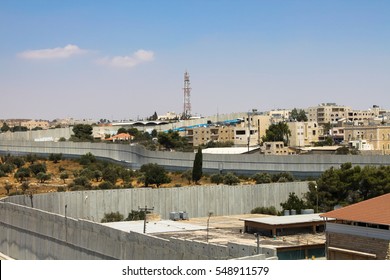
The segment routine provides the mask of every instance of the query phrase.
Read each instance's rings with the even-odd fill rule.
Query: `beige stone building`
[[[275,123],[287,121],[290,117],[291,111],[293,110],[287,109],[276,109],[268,112],[268,114],[270,117],[272,123]]]
[[[335,123],[341,119],[347,119],[349,114],[352,110],[350,107],[337,105],[336,103],[323,103],[315,107],[311,107],[307,109],[307,113],[308,121],[311,122],[316,122],[320,125],[323,125],[329,123]]]
[[[271,124],[271,119],[270,115],[266,114],[260,114],[252,113],[254,114],[249,113],[249,114],[242,117],[244,121],[236,127],[235,138],[235,144],[240,145],[247,145],[248,141],[248,129],[250,126],[250,146],[255,146],[261,144],[261,138],[265,135],[267,130]]]
[[[186,129],[185,133],[184,133],[187,138],[189,143],[193,145],[194,147],[198,147],[199,145],[206,144],[211,141],[218,142],[230,142],[228,141],[234,142],[235,128],[234,126],[208,126],[204,127],[200,127],[190,128]]]
[[[367,140],[367,144],[371,145],[373,148],[373,150],[379,151],[383,154],[390,154],[390,126],[386,125],[375,125],[373,126],[346,126],[344,129],[344,138],[345,142],[348,142],[356,140]]]
[[[357,125],[359,124],[363,124],[370,120],[373,120],[385,115],[387,110],[381,109],[379,106],[375,105],[373,107],[367,110],[354,110],[349,112],[347,120],[350,122],[352,122]]]
[[[263,144],[260,148],[260,153],[266,155],[286,155],[292,154],[296,153],[287,146],[286,147],[282,141],[277,141],[279,142],[264,142]]]
[[[322,135],[323,131],[322,127],[321,127],[315,122],[289,122],[287,123],[291,132],[291,135],[289,139],[289,146],[294,147],[300,147],[311,146],[313,142],[318,142],[319,140],[319,136]]]

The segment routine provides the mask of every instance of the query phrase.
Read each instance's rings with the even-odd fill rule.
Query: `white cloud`
[[[51,59],[64,58],[68,58],[75,55],[79,55],[88,52],[88,51],[80,48],[76,45],[69,44],[64,47],[60,47],[49,49],[30,50],[19,53],[19,56],[26,59],[37,59],[35,60],[44,59]]]
[[[98,61],[99,64],[105,65],[113,67],[126,68],[131,68],[145,62],[152,61],[154,58],[154,52],[150,51],[142,50],[142,49],[137,51],[130,56],[124,56],[106,57],[99,60]]]

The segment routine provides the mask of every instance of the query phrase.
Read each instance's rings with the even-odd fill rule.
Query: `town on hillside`
[[[140,144],[151,150],[160,150],[193,151],[198,147],[202,147],[205,153],[260,153],[266,155],[282,155],[312,153],[345,154],[365,154],[374,155],[390,153],[390,111],[375,105],[366,110],[356,110],[348,106],[344,106],[333,103],[324,103],[308,108],[277,109],[259,113],[255,108],[248,112],[222,114],[206,117],[193,117],[169,112],[164,115],[159,115],[155,112],[151,116],[141,120],[109,120],[105,119],[95,120],[56,119],[52,121],[24,119],[9,119],[1,120],[0,139],[19,139],[12,135],[13,132],[31,132],[28,136],[30,140],[39,141],[100,141],[130,144]]]

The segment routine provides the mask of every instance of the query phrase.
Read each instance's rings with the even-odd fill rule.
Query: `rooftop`
[[[285,225],[303,223],[307,223],[320,221],[320,222],[325,220],[319,215],[321,214],[303,214],[299,215],[279,216],[274,216],[257,218],[241,219],[244,221],[253,222],[271,225]]]
[[[187,223],[183,223],[175,221],[169,220],[161,220],[159,221],[148,221],[146,225],[146,231],[148,234],[159,233],[175,232],[182,231],[186,231],[203,230],[207,228],[204,226],[194,225]],[[105,223],[106,226],[127,232],[134,232],[143,233],[144,225],[144,220],[138,221],[131,221],[117,222]]]
[[[340,220],[351,221],[366,223],[385,225],[390,225],[390,193],[384,195],[367,200],[332,211],[320,215],[323,217],[332,218]]]

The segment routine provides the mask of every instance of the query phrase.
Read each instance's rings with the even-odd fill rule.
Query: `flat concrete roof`
[[[274,216],[261,218],[239,219],[245,222],[253,222],[270,225],[286,225],[302,223],[319,222],[321,222],[325,220],[320,216],[321,212],[317,214],[303,214],[299,215],[279,216]]]
[[[204,226],[195,225],[187,223],[183,223],[175,221],[169,220],[161,220],[159,221],[148,221],[146,224],[146,233],[160,233],[171,232],[188,231],[203,230],[207,228]],[[143,233],[144,227],[144,221],[142,220],[140,221],[127,221],[107,223],[103,223],[103,225],[120,230],[127,232],[134,232]]]

